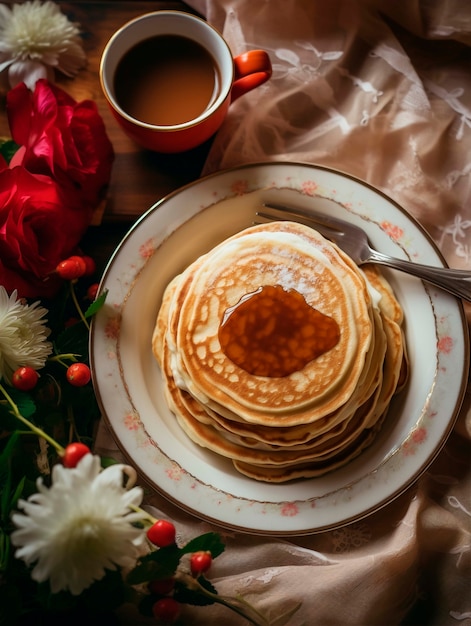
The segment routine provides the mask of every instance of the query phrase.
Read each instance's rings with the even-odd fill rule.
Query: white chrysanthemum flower
[[[38,0],[34,0],[23,4],[14,4],[11,9],[4,4],[0,4],[0,73],[8,68],[8,77],[11,88],[23,81],[32,91],[37,80],[41,78],[53,79],[53,67],[68,76],[73,76],[86,64],[86,56],[82,47],[77,26],[69,21],[56,3],[49,1],[42,3]]]
[[[47,321],[44,316],[48,311],[36,302],[30,305],[25,304],[18,300],[16,290],[9,296],[4,287],[0,285],[0,380],[4,379],[7,383],[11,384],[12,375],[17,368],[24,366],[29,366],[36,370],[41,369],[52,351],[52,345],[47,339],[51,330],[45,325]]]
[[[59,464],[52,469],[52,484],[50,488],[45,487],[40,477],[37,482],[38,493],[34,494],[26,501],[20,500],[17,506],[25,512],[13,514],[12,519],[17,528],[11,535],[12,544],[19,547],[14,555],[24,560],[28,565],[36,563],[31,577],[38,582],[50,580],[51,592],[56,593],[67,588],[75,596],[105,575],[105,569],[114,570],[116,566],[133,567],[138,557],[144,552],[145,531],[132,525],[147,515],[142,511],[133,511],[130,507],[139,507],[143,494],[141,487],[133,487],[128,490],[123,486],[123,473],[131,468],[118,463],[101,470],[100,457],[87,453],[74,468],[68,469]]]

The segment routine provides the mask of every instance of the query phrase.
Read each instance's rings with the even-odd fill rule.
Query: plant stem
[[[153,524],[158,520],[152,516],[147,512],[140,507],[132,504],[130,504],[129,507],[132,511],[141,513],[145,513],[147,521]]]
[[[89,329],[90,331],[90,327],[88,322],[77,299],[74,287],[74,282],[70,280],[70,294],[79,315],[81,319],[85,325],[88,331]]]
[[[16,418],[29,428],[30,431],[45,440],[54,447],[59,455],[64,455],[64,448],[45,432],[40,428],[35,425],[21,414],[16,404],[8,393],[4,386],[0,382],[0,390],[9,404],[11,408],[11,412],[14,416]]]
[[[80,356],[80,355],[72,353],[68,353],[64,354],[57,354],[53,356],[48,357],[48,361],[51,362],[57,362],[64,366],[64,367],[68,368],[69,365],[64,361],[66,360],[70,360],[68,361],[76,362],[78,357]]]
[[[204,587],[192,576],[180,572],[179,577],[188,587],[196,590],[210,599],[215,603],[220,604],[233,611],[248,621],[255,626],[268,626],[267,620],[247,602],[238,598],[233,598],[225,597],[213,593]],[[263,621],[258,621],[247,614],[246,610],[237,606],[234,602],[234,600],[248,608],[255,613]]]

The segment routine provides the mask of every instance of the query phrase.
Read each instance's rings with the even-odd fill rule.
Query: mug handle
[[[263,84],[271,77],[272,71],[271,61],[267,52],[263,50],[252,50],[234,57],[234,64],[235,76],[231,92],[231,103],[249,91]]]

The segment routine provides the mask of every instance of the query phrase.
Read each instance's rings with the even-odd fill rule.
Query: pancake
[[[375,267],[358,268],[346,254],[311,228],[292,222],[278,222],[250,227],[229,238],[198,259],[170,282],[163,296],[152,339],[153,352],[162,370],[166,399],[182,430],[196,443],[232,460],[236,470],[259,481],[277,482],[319,475],[347,463],[369,445],[380,427],[392,397],[405,383],[408,367],[402,327],[404,314],[389,284]]]
[[[226,245],[218,247],[202,262],[190,267],[179,282],[170,307],[167,341],[172,357],[172,371],[193,396],[203,403],[211,403],[217,411],[219,406],[249,422],[274,426],[285,426],[312,421],[342,405],[358,385],[371,340],[373,325],[369,295],[364,279],[344,261],[337,250],[316,232],[299,224],[285,222],[280,225],[274,224],[253,227],[226,241]],[[335,319],[342,330],[340,339],[334,348],[311,362],[303,369],[283,378],[260,377],[254,385],[254,377],[235,365],[221,350],[218,338],[219,327],[225,313],[245,296],[256,292],[261,285],[279,285],[287,290],[295,287],[310,306]]]

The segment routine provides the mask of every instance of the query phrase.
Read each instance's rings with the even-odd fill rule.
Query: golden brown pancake
[[[377,269],[369,266],[360,269],[336,246],[308,227],[294,222],[275,222],[249,228],[226,240],[198,259],[171,281],[164,294],[153,335],[153,351],[162,371],[167,401],[180,426],[194,442],[232,460],[237,470],[258,480],[277,482],[319,475],[346,463],[370,444],[381,424],[392,396],[404,382],[407,366],[402,327],[402,310],[389,284]],[[242,323],[240,335],[226,334],[227,319]],[[286,302],[292,307],[286,319],[276,319]],[[313,358],[309,357],[309,342],[320,348]],[[262,347],[276,343],[278,353]],[[280,376],[280,362],[288,370]],[[264,324],[253,325],[260,315]],[[300,355],[308,355],[299,367]]]

